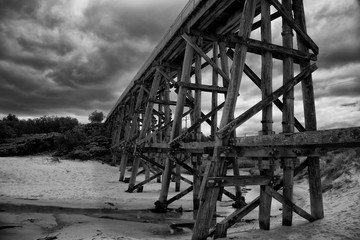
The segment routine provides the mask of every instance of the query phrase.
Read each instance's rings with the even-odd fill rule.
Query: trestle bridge
[[[161,180],[161,190],[154,209],[166,212],[168,205],[188,194],[193,194],[193,209],[197,211],[192,239],[205,239],[209,236],[224,237],[228,228],[259,206],[259,224],[261,229],[270,229],[270,213],[272,197],[283,204],[283,225],[291,226],[293,211],[309,221],[324,218],[319,159],[320,154],[335,148],[360,146],[360,128],[337,129],[317,131],[312,73],[318,68],[315,63],[320,49],[307,33],[303,0],[243,0],[190,0],[174,23],[117,101],[105,121],[112,137],[113,162],[120,163],[120,181],[125,181],[125,171],[130,158],[132,162],[132,170],[127,192],[141,191],[150,181]],[[303,168],[308,170],[311,208],[308,213],[293,202],[293,179]],[[238,208],[223,220],[214,225],[208,220],[213,218],[216,210],[216,203],[224,195],[230,197]],[[253,82],[254,95],[258,94],[259,101],[246,109],[240,99],[243,93],[241,85],[245,80]],[[236,137],[241,133],[241,127],[253,118],[258,113],[262,115],[256,136]],[[240,176],[239,165],[244,157],[257,163],[259,176]],[[239,186],[260,184],[260,196],[251,202],[245,203]],[[294,87],[301,85],[304,119],[297,119],[294,115]],[[175,191],[179,192],[175,197],[168,198],[169,186],[173,176],[176,181]],[[280,133],[274,131],[276,122],[274,116],[277,107],[281,112]],[[274,89],[275,82],[279,80],[273,78],[275,66],[281,69],[280,87]],[[136,181],[142,164],[146,177],[145,181]],[[191,181],[180,174],[182,168],[194,175]],[[180,185],[183,180],[191,186],[180,192]],[[276,167],[281,167],[283,173],[278,177],[274,173]],[[184,129],[184,119],[190,119],[189,127]],[[235,192],[230,192],[226,186],[235,186]],[[226,174],[229,167],[233,169],[233,175]],[[206,130],[210,136],[203,137]]]

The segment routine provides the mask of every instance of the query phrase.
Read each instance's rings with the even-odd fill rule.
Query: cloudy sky
[[[0,0],[0,118],[11,112],[22,118],[50,115],[77,117],[81,122],[87,122],[88,115],[94,110],[103,111],[106,115],[129,82],[184,6],[188,0],[12,0]],[[314,74],[316,101],[319,128],[360,126],[360,0],[339,0],[335,1],[323,0],[305,0],[308,28],[309,34],[320,47],[320,53],[318,63],[319,70]],[[244,94],[243,97],[248,99],[252,96]],[[297,117],[301,118],[300,110]],[[249,85],[244,84],[244,89]],[[297,106],[301,111],[301,105]]]

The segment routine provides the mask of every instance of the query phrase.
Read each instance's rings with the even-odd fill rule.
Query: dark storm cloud
[[[32,18],[36,13],[40,5],[39,0],[25,0],[27,1],[21,0],[0,0],[0,19],[15,18],[20,18],[18,17],[25,18]]]
[[[89,4],[81,9],[76,9],[75,1],[51,0],[46,1],[28,0],[0,0],[0,114],[14,113],[20,115],[29,115],[58,114],[71,112],[88,115],[84,111],[90,111],[97,109],[107,112],[116,101],[121,91],[131,81],[137,70],[145,60],[185,3],[178,0],[176,4],[167,1],[158,0],[153,6],[145,2],[137,6],[127,1],[89,1]],[[82,5],[84,1],[76,3]],[[162,7],[158,7],[160,2]]]
[[[346,4],[342,3],[336,4],[332,2],[329,4],[323,4],[322,7],[317,9],[310,19],[310,27],[315,40],[320,48],[320,53],[318,59],[318,66],[322,68],[330,68],[342,66],[351,63],[360,63],[360,41],[358,41],[360,34],[360,9],[358,5],[349,0]]]

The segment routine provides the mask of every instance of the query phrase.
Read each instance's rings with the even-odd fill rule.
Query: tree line
[[[0,121],[0,139],[6,139],[19,137],[25,134],[35,134],[56,132],[59,133],[64,133],[69,130],[71,130],[75,127],[79,125],[79,121],[75,118],[67,116],[68,117],[48,116],[43,116],[38,118],[28,119],[20,119],[14,114],[10,113]],[[92,123],[100,123],[105,118],[102,112],[93,111],[89,116],[89,121]]]
[[[10,113],[0,121],[0,138],[3,139],[19,137],[25,134],[34,134],[55,132],[62,133],[66,132],[66,131],[71,129],[80,124],[76,118],[68,117],[47,116],[43,116],[38,118],[31,119],[21,120],[15,115]]]

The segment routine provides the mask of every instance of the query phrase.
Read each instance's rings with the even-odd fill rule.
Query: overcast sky
[[[0,118],[11,112],[22,118],[37,117],[45,115],[70,116],[76,117],[83,122],[87,122],[88,115],[94,110],[103,111],[106,115],[125,88],[168,28],[188,1],[186,0],[34,0],[0,0]],[[320,47],[320,53],[317,63],[319,68],[314,75],[316,102],[319,128],[360,126],[360,15],[359,0],[305,0],[308,29],[309,34]],[[244,98],[251,99],[250,90],[248,95],[244,94]],[[243,88],[251,86],[245,82]]]

